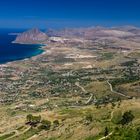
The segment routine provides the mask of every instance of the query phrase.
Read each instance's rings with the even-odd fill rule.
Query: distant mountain
[[[56,41],[61,40],[62,42],[68,40],[78,39],[95,40],[106,40],[118,42],[124,42],[128,41],[130,42],[139,43],[140,41],[140,28],[135,27],[131,26],[127,26],[108,28],[101,27],[97,26],[99,27],[80,28],[67,28],[59,30],[49,30],[45,33],[41,31],[37,28],[32,29],[22,33],[18,35],[15,41],[13,42],[15,43],[32,44],[43,43],[46,41],[50,41],[50,39],[54,41],[54,40]],[[124,46],[127,43],[123,43]]]
[[[119,27],[115,27],[111,29],[114,29],[124,31],[130,32],[136,34],[136,35],[140,35],[140,28],[133,26],[121,26]]]
[[[51,36],[64,37],[77,37],[81,38],[92,39],[100,37],[115,37],[119,38],[126,37],[132,37],[136,35],[136,32],[138,32],[138,29],[134,28],[130,27],[132,28],[121,27],[123,28],[112,28],[96,27],[92,27],[90,28],[76,28],[70,29],[68,28],[60,30],[49,30],[47,31],[47,35]]]
[[[16,39],[13,43],[18,43],[29,44],[33,44],[40,43],[47,40],[48,38],[48,36],[37,28],[36,28],[29,30],[22,33],[18,35]]]

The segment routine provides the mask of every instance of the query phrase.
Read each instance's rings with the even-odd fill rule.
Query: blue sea
[[[23,29],[0,29],[0,64],[4,64],[5,63],[14,61],[19,60],[20,60],[41,54],[44,51],[41,49],[41,45],[30,45],[24,44],[26,45],[22,44],[13,44],[12,41],[14,41],[16,37],[16,35],[9,35],[9,33],[20,33],[24,31]]]

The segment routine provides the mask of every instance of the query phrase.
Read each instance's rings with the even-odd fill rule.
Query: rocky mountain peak
[[[37,28],[33,28],[33,29],[26,31],[17,36],[16,41],[15,39],[14,43],[22,43],[29,44],[27,43],[31,44],[34,44],[42,42],[47,40],[48,38],[48,36],[43,32]]]

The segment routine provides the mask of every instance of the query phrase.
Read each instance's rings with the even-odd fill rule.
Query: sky
[[[74,27],[97,26],[114,26],[129,25],[140,26],[140,0],[0,0],[0,28],[28,28],[37,27],[46,29],[47,28],[53,28]]]

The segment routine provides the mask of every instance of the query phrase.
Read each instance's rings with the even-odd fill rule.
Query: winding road
[[[112,84],[107,80],[107,84],[109,85],[111,92],[112,92],[119,95],[127,98],[132,98],[129,96],[124,94],[113,90]]]
[[[108,134],[108,135],[101,138],[98,140],[103,140],[109,137],[114,133],[112,132]]]
[[[80,82],[76,82],[75,85],[78,87],[85,93],[88,92],[83,88],[85,87],[83,87],[78,83]]]

